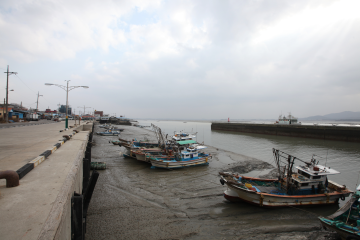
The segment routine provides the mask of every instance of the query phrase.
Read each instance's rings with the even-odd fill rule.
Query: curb
[[[64,138],[54,145],[53,146],[53,147],[47,150],[42,153],[37,157],[26,164],[22,167],[20,168],[16,171],[19,176],[19,179],[23,178],[23,177],[33,169],[39,165],[44,161],[53,153],[64,144],[67,140],[64,136]],[[69,139],[70,139],[77,133],[74,129],[73,132],[73,133],[68,135]]]

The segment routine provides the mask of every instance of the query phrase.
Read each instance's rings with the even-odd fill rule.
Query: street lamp
[[[68,83],[67,84],[66,86],[56,84],[46,83],[44,84],[48,86],[54,85],[59,87],[66,91],[66,115],[65,128],[68,128],[68,92],[76,88],[82,87],[83,88],[90,88],[87,86],[69,86],[69,81],[71,80],[64,80]]]

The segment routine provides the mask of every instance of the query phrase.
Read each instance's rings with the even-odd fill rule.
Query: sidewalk
[[[61,140],[63,135],[71,134],[71,128],[69,131],[59,132],[65,128],[65,122],[54,122],[51,124],[31,125],[24,127],[13,127],[0,129],[0,171],[9,170],[17,170],[25,164],[37,157],[46,150],[51,148],[56,143]],[[75,120],[69,122],[69,126],[75,125]],[[4,184],[5,180],[0,180],[0,185]]]

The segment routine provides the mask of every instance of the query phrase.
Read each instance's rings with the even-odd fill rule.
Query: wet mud
[[[227,187],[220,185],[218,171],[232,171],[248,175],[261,176],[274,174],[274,166],[262,161],[214,147],[207,148],[206,152],[212,155],[209,166],[201,166],[174,170],[152,169],[150,164],[129,158],[124,158],[121,153],[126,149],[108,142],[112,140],[117,140],[117,136],[102,136],[94,135],[94,145],[92,149],[92,161],[105,161],[108,169],[99,171],[100,175],[88,209],[86,239],[212,239],[337,239],[337,235],[326,231],[322,229],[317,216],[331,215],[339,206],[270,209],[262,208],[245,203],[231,203],[222,196]],[[125,129],[121,134],[121,138],[141,140],[145,138],[155,140],[155,134],[149,130],[128,126],[120,126]],[[100,130],[99,126],[95,126],[95,132]]]

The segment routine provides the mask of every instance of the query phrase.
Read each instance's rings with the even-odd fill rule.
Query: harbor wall
[[[352,142],[360,142],[360,127],[354,127],[332,126],[290,125],[268,124],[262,124],[240,123],[211,123],[211,130],[217,130],[235,132],[253,133],[273,135],[294,137],[311,138],[327,140],[347,141]]]
[[[72,214],[73,205],[71,200],[75,193],[83,194],[85,187],[89,185],[90,164],[87,165],[89,168],[84,167],[84,158],[91,160],[91,144],[88,142],[92,140],[93,122],[88,123],[84,123],[79,126],[74,126],[71,130],[78,130],[76,134],[69,130],[60,132],[60,136],[67,133],[71,137],[56,147],[51,149],[51,154],[47,155],[41,162],[37,162],[30,171],[20,178],[20,185],[15,187],[9,188],[5,187],[3,178],[0,186],[1,196],[0,214],[2,217],[0,220],[0,238],[5,240],[8,239],[42,239],[46,240],[53,239],[84,239],[72,236],[73,223]],[[2,134],[8,138],[7,141],[11,142],[13,148],[19,149],[19,154],[25,151],[33,151],[41,153],[47,148],[42,149],[44,136],[50,140],[50,146],[53,140],[58,138],[59,126],[63,127],[62,123],[54,123],[28,127],[11,129],[11,135],[7,134],[10,131],[2,130]],[[26,140],[17,138],[18,134],[22,134],[23,138],[30,136],[33,140],[30,149]],[[55,135],[54,139],[50,137],[43,132],[50,132]],[[13,168],[8,166],[8,170],[17,168],[16,164]]]

